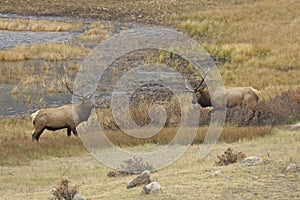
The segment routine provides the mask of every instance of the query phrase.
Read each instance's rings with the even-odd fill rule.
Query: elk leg
[[[33,134],[32,135],[32,141],[37,140],[35,141],[39,141],[39,138],[43,132],[45,128],[39,130],[35,130]]]
[[[257,111],[257,117],[260,118],[261,114],[261,113],[258,109]]]
[[[250,121],[255,117],[256,114],[256,111],[254,109],[252,115],[249,119],[249,123],[250,125]]]
[[[78,133],[75,126],[73,129],[72,127],[72,131],[75,136],[78,136]]]
[[[67,129],[67,136],[69,136],[70,138],[71,134],[71,128],[69,126]]]

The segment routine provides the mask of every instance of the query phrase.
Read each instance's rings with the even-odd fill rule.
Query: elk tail
[[[257,97],[257,101],[261,100],[261,92],[259,90],[252,88],[253,92],[255,93]]]
[[[31,118],[33,123],[34,123],[35,119],[39,112],[39,110],[31,114]]]

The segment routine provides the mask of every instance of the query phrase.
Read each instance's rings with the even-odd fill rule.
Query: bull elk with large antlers
[[[33,124],[35,129],[32,135],[32,140],[38,141],[41,135],[45,129],[49,130],[54,131],[67,128],[67,135],[71,137],[71,130],[76,137],[78,134],[76,129],[77,125],[84,121],[88,120],[91,113],[91,111],[94,106],[90,99],[92,95],[86,96],[74,94],[67,84],[66,82],[65,84],[69,92],[75,96],[79,97],[82,103],[78,104],[69,104],[54,108],[49,108],[41,109],[37,111],[31,115]]]
[[[260,111],[256,107],[258,103],[259,97],[260,92],[257,90],[251,87],[225,87],[226,105],[227,108],[235,107],[241,105],[245,105],[250,109],[253,111],[251,116],[249,119],[249,121],[253,119],[255,115],[259,116],[260,115]],[[216,89],[213,95],[215,101],[213,106],[212,104],[211,97],[211,96],[207,87],[203,87],[202,85],[207,74],[208,74],[209,70],[205,73],[204,73],[203,77],[200,83],[196,88],[192,90],[195,94],[193,99],[192,102],[193,104],[197,103],[203,107],[210,107],[214,106],[213,110],[214,109],[217,110],[223,105],[222,103],[218,101],[221,94],[221,89]]]

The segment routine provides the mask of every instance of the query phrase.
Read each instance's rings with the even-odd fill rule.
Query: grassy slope
[[[218,66],[222,74],[223,80],[225,85],[236,86],[246,86],[250,85],[262,91],[262,96],[268,97],[284,90],[294,89],[300,86],[300,59],[299,55],[300,45],[300,26],[299,15],[300,5],[298,1],[290,0],[286,1],[259,1],[249,4],[243,3],[236,5],[224,5],[211,10],[200,11],[192,13],[188,12],[180,14],[176,14],[171,17],[174,23],[178,25],[182,31],[191,36],[203,44],[208,52],[221,61]]]
[[[221,142],[216,145],[211,153],[204,160],[200,160],[197,156],[199,151],[199,145],[194,145],[178,160],[171,165],[153,174],[152,179],[159,182],[163,188],[163,193],[157,196],[141,196],[141,187],[126,190],[126,184],[133,176],[109,178],[105,175],[111,170],[102,165],[90,156],[81,156],[54,158],[33,161],[30,165],[12,166],[0,167],[1,177],[1,182],[0,190],[2,194],[1,199],[47,199],[50,195],[50,191],[58,182],[63,177],[68,177],[71,181],[71,185],[75,184],[80,186],[79,191],[84,195],[90,199],[207,199],[280,199],[296,199],[300,197],[299,178],[299,172],[280,173],[291,162],[300,165],[300,150],[299,146],[300,136],[297,132],[279,130],[274,135],[252,140],[246,140],[230,144]],[[216,156],[221,155],[227,147],[231,147],[236,151],[242,151],[248,156],[253,155],[262,157],[265,161],[263,165],[248,167],[243,167],[239,164],[235,164],[223,167],[214,166],[214,162],[217,160]],[[218,177],[211,177],[210,174],[217,170],[221,170],[222,174]],[[150,147],[145,146],[135,147],[139,150]],[[131,150],[136,149],[132,146]]]

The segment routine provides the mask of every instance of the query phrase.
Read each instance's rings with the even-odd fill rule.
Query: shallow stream
[[[54,107],[66,104],[72,102],[72,94],[64,92],[47,92],[47,90],[54,81],[62,80],[66,74],[72,81],[76,76],[76,71],[66,69],[70,63],[75,63],[80,64],[84,60],[50,61],[45,70],[45,60],[24,60],[26,61],[8,62],[0,62],[0,70],[4,70],[19,69],[19,72],[29,67],[32,73],[28,75],[34,77],[43,76],[45,82],[40,85],[32,83],[25,87],[19,87],[22,83],[8,80],[0,82],[0,117],[19,116],[27,115],[33,112],[42,106],[49,107]],[[125,86],[120,90],[120,94],[125,91],[126,95],[118,95],[118,90],[115,94],[118,98],[125,99],[132,101],[132,98],[128,94],[133,95],[135,99],[146,94],[148,95],[158,91],[158,95],[163,95],[168,90],[167,96],[172,93],[172,89],[163,90],[164,86],[163,81],[168,79],[172,86],[179,87],[183,87],[178,85],[179,77],[174,71],[168,69],[161,71],[151,71],[151,69],[143,69],[141,70],[133,70],[123,81]],[[39,17],[38,19],[59,20],[69,22],[83,22],[83,30],[77,30],[74,32],[45,32],[15,31],[0,31],[0,49],[9,49],[19,45],[29,45],[38,43],[53,42],[78,42],[78,36],[83,33],[86,28],[95,21],[77,19],[75,20],[71,19]],[[141,51],[123,59],[115,61],[111,70],[106,72],[103,76],[104,77],[98,88],[96,96],[98,106],[104,103],[105,108],[112,95],[111,90],[123,74],[136,67],[147,62],[145,56],[146,51]],[[120,32],[138,26],[133,24],[127,24],[107,22],[110,26],[108,31],[110,36],[114,35]],[[30,19],[30,17],[23,17],[12,15],[0,15],[3,18],[21,18]],[[159,84],[148,86],[144,84],[146,79],[150,81],[157,80]],[[98,42],[81,44],[91,49],[98,45]],[[131,93],[130,89],[137,89],[136,86],[142,87],[138,92]],[[27,91],[11,92],[18,86],[17,90],[25,90]],[[127,85],[127,83],[131,82],[131,85]]]

